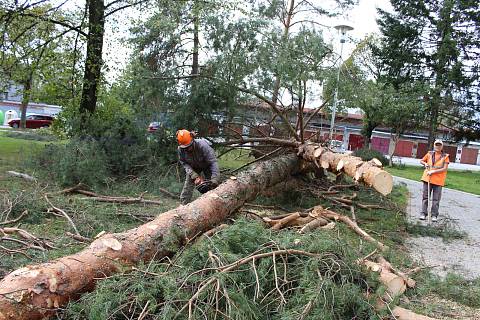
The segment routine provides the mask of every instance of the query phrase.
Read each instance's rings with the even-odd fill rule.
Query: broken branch
[[[45,193],[44,197],[48,204],[52,207],[53,211],[57,212],[64,216],[73,228],[75,232],[78,236],[82,236],[81,235],[78,230],[72,219],[70,218],[66,212],[59,208],[54,206],[50,200],[48,199],[48,195],[46,194]]]

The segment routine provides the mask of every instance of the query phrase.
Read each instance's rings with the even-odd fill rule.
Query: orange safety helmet
[[[193,140],[194,134],[184,129],[182,129],[177,131],[176,135],[178,143],[181,148],[186,148],[193,144]]]

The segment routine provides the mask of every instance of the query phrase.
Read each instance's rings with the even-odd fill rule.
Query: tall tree
[[[390,129],[391,139],[393,143],[389,157],[389,164],[393,165],[393,156],[398,142],[401,135],[405,133],[409,130],[416,130],[425,123],[425,118],[424,97],[425,89],[422,83],[411,83],[402,85],[399,89],[388,85],[383,88],[383,95],[385,102],[382,112],[383,118],[381,123]]]
[[[422,79],[429,82],[430,88],[427,98],[429,109],[429,145],[433,143],[439,123],[453,114],[459,114],[472,106],[478,106],[479,65],[480,53],[478,49],[480,45],[480,8],[476,1],[436,0],[420,1],[410,0],[390,0],[394,10],[393,14],[379,9],[380,15],[379,23],[382,34],[382,45],[375,53],[384,63],[387,67],[386,81],[398,88],[404,83]],[[456,121],[455,126],[460,124]]]
[[[88,10],[88,26],[87,49],[84,72],[82,94],[79,109],[82,114],[95,112],[97,101],[97,92],[99,84],[101,80],[101,73],[103,62],[102,56],[103,52],[103,45],[105,29],[105,4],[104,0],[87,0]]]
[[[20,127],[25,129],[26,121],[27,108],[33,94],[35,94],[35,81],[40,79],[41,75],[54,64],[55,59],[59,56],[58,51],[63,33],[54,27],[56,26],[43,21],[38,21],[30,16],[12,17],[8,17],[3,9],[0,13],[0,24],[3,32],[3,36],[0,40],[1,55],[0,56],[0,66],[1,72],[5,81],[4,85],[16,84],[20,86],[22,99],[21,104],[21,116]],[[50,9],[49,5],[28,10],[29,13],[36,14],[41,14]]]
[[[121,11],[134,6],[138,6],[144,4],[148,4],[149,0],[112,0],[108,2],[104,0],[86,0],[84,12],[81,14],[69,13],[61,8],[69,1],[59,2],[51,0],[45,0],[36,2],[14,2],[10,4],[1,4],[2,13],[2,17],[11,22],[16,18],[23,18],[27,17],[32,19],[36,22],[41,22],[58,27],[63,34],[74,32],[81,36],[74,42],[86,40],[87,44],[86,55],[84,66],[84,74],[82,83],[83,87],[81,94],[80,104],[78,109],[84,119],[95,112],[97,105],[98,87],[102,80],[103,54],[103,47],[105,28],[105,24],[108,18]],[[21,38],[28,34],[29,27],[22,25],[19,31],[20,36],[14,40],[19,42]],[[42,6],[49,6],[48,10],[40,11],[36,9]],[[86,25],[88,31],[85,31],[85,25],[84,20],[88,21]],[[84,125],[82,121],[80,123]]]

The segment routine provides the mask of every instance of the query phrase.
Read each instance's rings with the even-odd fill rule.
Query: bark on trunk
[[[199,48],[200,44],[199,35],[199,10],[197,1],[194,1],[193,16],[194,16],[193,21],[194,28],[193,29],[193,36],[194,40],[193,44],[192,65],[192,70],[190,74],[195,75],[199,74]]]
[[[104,17],[105,7],[104,0],[88,0],[88,6],[89,18],[88,27],[89,31],[87,41],[87,53],[84,71],[82,95],[80,105],[80,111],[84,116],[87,112],[91,114],[95,112],[97,100],[97,91],[101,78],[101,70],[103,63],[102,57],[104,32],[105,28],[105,15]]]
[[[31,72],[28,78],[23,84],[23,92],[21,106],[20,129],[26,129],[26,119],[27,109],[30,99],[31,95],[32,79],[32,74]]]
[[[24,267],[13,272],[0,281],[0,320],[21,319],[41,319],[53,315],[59,307],[63,307],[71,300],[78,298],[81,293],[93,290],[95,285],[95,279],[102,278],[126,269],[142,261],[150,261],[153,257],[157,259],[174,253],[175,247],[183,244],[189,238],[206,231],[223,221],[232,213],[242,206],[247,200],[255,198],[259,192],[284,180],[299,170],[300,162],[297,156],[291,154],[261,163],[238,176],[236,180],[228,180],[216,189],[207,193],[192,203],[169,211],[158,216],[155,220],[123,233],[107,234],[96,240],[87,248],[76,254],[58,259],[48,263]]]

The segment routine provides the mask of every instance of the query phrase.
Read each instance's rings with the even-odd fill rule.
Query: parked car
[[[31,114],[26,117],[26,128],[34,129],[51,126],[52,123],[54,119],[52,116],[36,114]],[[9,120],[8,125],[13,128],[19,128],[20,126],[20,121],[22,121],[18,118],[14,118],[14,119]]]
[[[147,130],[149,132],[153,132],[157,131],[160,126],[160,123],[158,122],[151,122],[148,127]]]

